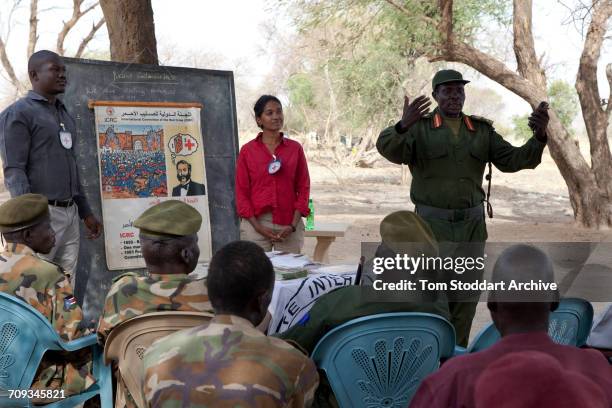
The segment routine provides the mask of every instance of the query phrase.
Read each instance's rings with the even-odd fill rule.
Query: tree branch
[[[81,58],[82,55],[85,49],[89,43],[93,38],[96,32],[104,25],[105,21],[104,17],[103,17],[95,24],[94,24],[88,35],[82,40],[75,55],[75,58]]]
[[[598,113],[604,113],[601,106],[597,80],[597,65],[600,55],[604,36],[606,32],[608,19],[612,16],[612,0],[600,0],[596,5],[592,15],[591,23],[588,29],[582,54],[580,60],[579,68],[575,86],[583,109],[591,109]]]
[[[12,83],[16,90],[20,89],[21,85],[16,75],[13,67],[7,55],[6,51],[6,47],[4,42],[0,36],[0,60],[4,69],[8,76],[11,83]]]
[[[609,96],[607,102],[606,113],[606,117],[609,118],[611,113],[612,113],[612,100],[611,102],[612,96],[612,63],[608,63],[606,67],[606,74],[609,86],[610,91],[609,92]]]
[[[513,29],[514,51],[516,58],[518,71],[521,76],[535,84],[540,88],[546,88],[546,80],[535,51],[532,29],[532,0],[513,0]]]
[[[84,10],[80,10],[84,0],[73,0],[73,12],[71,17],[68,21],[64,22],[63,28],[58,35],[56,48],[58,54],[63,55],[65,54],[64,43],[65,39],[70,30],[74,27],[79,20],[83,16],[93,9],[98,6],[99,2],[96,2]]]
[[[425,15],[418,13],[416,13],[412,12],[404,7],[400,4],[393,0],[385,0],[386,2],[407,16],[412,18],[417,17],[424,22],[428,24],[434,24],[435,26],[436,22],[433,19]]]
[[[37,5],[38,7],[38,0],[31,0],[30,5],[29,33],[29,38],[27,50],[27,57],[31,56],[34,52],[38,38],[37,32],[38,14]]]
[[[450,52],[452,48],[454,40],[453,35],[453,0],[440,0],[439,4],[441,15],[441,19],[438,25],[438,30],[441,35],[441,49],[446,52]]]

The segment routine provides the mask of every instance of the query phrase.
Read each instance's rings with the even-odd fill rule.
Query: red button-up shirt
[[[274,224],[287,225],[292,225],[294,211],[298,210],[304,217],[309,214],[308,202],[310,187],[310,181],[307,163],[302,147],[298,142],[288,139],[281,135],[281,143],[276,147],[274,155],[281,161],[281,168],[275,174],[269,174],[268,167],[273,160],[273,156],[262,141],[261,132],[257,137],[243,146],[239,154],[236,173],[236,199],[238,215],[242,218],[249,218],[271,212]]]

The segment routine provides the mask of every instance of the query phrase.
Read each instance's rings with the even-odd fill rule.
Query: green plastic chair
[[[321,339],[313,351],[312,357],[318,368],[325,372],[338,403],[343,408],[407,407],[422,380],[440,366],[440,360],[452,356],[455,342],[455,333],[451,324],[440,316],[424,313],[387,313],[357,318],[334,328]]]
[[[10,398],[8,390],[29,390],[44,353],[49,350],[66,351],[75,351],[88,347],[92,347],[93,360],[93,374],[97,382],[82,393],[45,405],[45,407],[62,408],[72,408],[88,400],[96,395],[100,396],[102,408],[112,408],[112,380],[110,366],[104,364],[102,349],[97,343],[97,338],[95,334],[90,335],[68,342],[62,340],[46,318],[30,305],[13,296],[0,292],[0,407],[29,407],[33,406],[28,398]]]
[[[580,347],[585,345],[593,322],[593,307],[588,301],[577,298],[565,298],[560,300],[559,307],[555,311],[550,314],[548,334],[555,343],[565,345],[570,345]],[[480,332],[466,351],[470,353],[480,351],[491,346],[502,337],[492,322]]]

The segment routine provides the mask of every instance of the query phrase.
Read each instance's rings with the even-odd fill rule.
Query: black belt
[[[60,207],[67,207],[71,206],[75,203],[73,199],[70,199],[66,200],[48,200],[49,205]]]
[[[418,204],[415,208],[415,212],[419,215],[426,218],[434,218],[453,222],[474,219],[484,219],[484,208],[482,203],[477,206],[465,209],[445,209]]]

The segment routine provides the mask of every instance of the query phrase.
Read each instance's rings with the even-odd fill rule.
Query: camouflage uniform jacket
[[[114,327],[127,320],[143,314],[166,311],[214,312],[208,298],[205,279],[190,275],[182,274],[153,274],[145,277],[132,272],[117,277],[107,295],[103,314],[98,325],[98,337],[101,344],[105,343],[106,339]],[[136,408],[136,404],[121,377],[120,373],[116,370],[117,384],[117,393],[116,408]]]
[[[60,267],[39,257],[29,248],[23,244],[8,243],[8,249],[0,254],[0,291],[14,296],[29,304],[46,317],[63,341],[71,341],[89,333],[79,327],[84,314],[74,298],[72,287]],[[91,354],[86,350],[82,352],[65,354],[57,352],[47,352],[44,356],[32,385],[32,389],[64,389],[66,396],[82,392],[95,382],[91,372]]]
[[[231,315],[217,315],[209,324],[181,331],[157,341],[144,355],[144,399],[149,407],[157,408],[187,406],[194,408],[202,407],[308,407],[312,404],[314,393],[319,381],[315,365],[310,359],[285,341],[264,335],[245,319]]]
[[[107,294],[103,314],[99,322],[97,331],[100,342],[104,344],[107,337],[114,327],[121,323],[134,317],[148,313],[163,311],[214,312],[208,298],[205,279],[183,274],[154,274],[147,276],[141,276],[132,272],[118,276]]]

